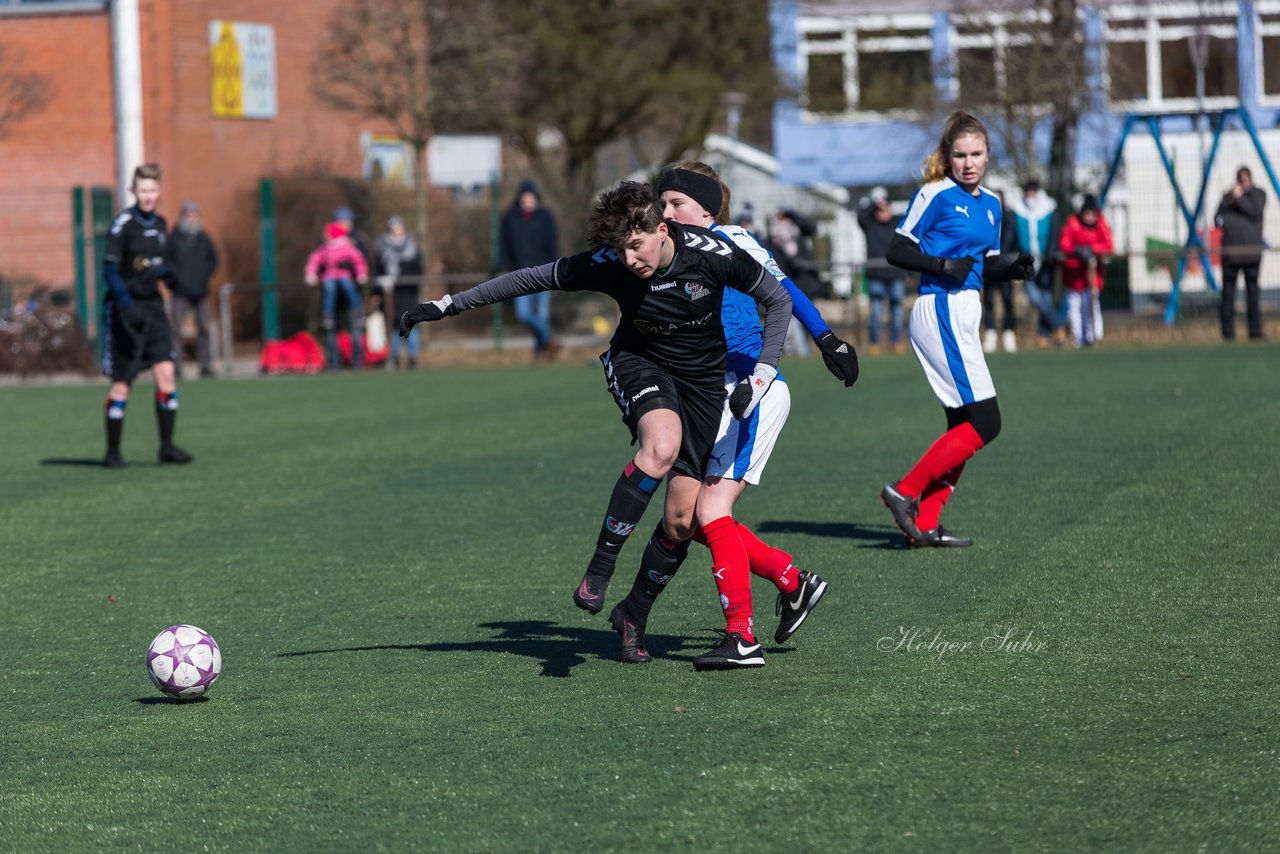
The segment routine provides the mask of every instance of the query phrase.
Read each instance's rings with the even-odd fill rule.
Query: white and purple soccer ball
[[[219,677],[222,665],[222,657],[218,645],[208,633],[197,627],[183,624],[168,627],[156,636],[148,650],[146,660],[147,671],[151,680],[162,693],[181,699],[190,699],[203,695]]]

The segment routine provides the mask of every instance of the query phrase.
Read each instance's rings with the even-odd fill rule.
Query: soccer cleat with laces
[[[912,544],[918,547],[937,547],[960,548],[972,546],[972,539],[958,536],[940,525],[938,528],[921,532],[921,539]]]
[[[880,494],[882,501],[894,516],[895,522],[907,538],[913,542],[918,542],[923,538],[915,520],[918,513],[918,501],[903,495],[897,490],[898,482],[889,484],[885,485]]]
[[[587,572],[572,596],[575,606],[594,614],[602,610],[604,602],[604,596],[609,583],[608,579]]]
[[[645,647],[644,627],[631,619],[627,614],[624,603],[619,602],[609,615],[609,622],[621,637],[621,649],[619,659],[622,663],[635,663],[644,664],[652,661],[652,656]]]
[[[762,646],[757,642],[746,642],[738,632],[724,632],[724,639],[716,648],[704,654],[694,657],[692,662],[695,670],[707,670],[730,669],[745,667],[760,667],[765,665]]]
[[[828,584],[817,575],[807,571],[800,571],[799,576],[799,585],[797,589],[788,593],[780,592],[778,596],[776,612],[780,617],[779,624],[774,636],[775,642],[783,643],[796,632],[812,610],[825,594]]]
[[[158,453],[158,463],[169,463],[184,464],[192,462],[193,456],[172,443],[161,447]]]

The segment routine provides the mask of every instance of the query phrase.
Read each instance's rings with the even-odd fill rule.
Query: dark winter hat
[[[685,194],[694,200],[708,213],[714,217],[719,215],[723,197],[720,183],[717,179],[689,170],[672,167],[666,169],[661,173],[658,184],[658,193],[671,190]]]
[[[1021,189],[1025,192],[1039,192],[1042,188],[1039,180],[1032,178],[1028,178],[1022,185]]]
[[[1095,213],[1099,213],[1100,207],[1097,196],[1088,193],[1084,198],[1080,209],[1082,213],[1091,211]]]
[[[516,194],[517,198],[525,193],[531,193],[541,200],[541,194],[537,184],[532,179],[524,179],[519,186]]]

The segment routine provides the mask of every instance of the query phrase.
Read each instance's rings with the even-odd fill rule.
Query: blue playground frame
[[[1163,144],[1159,121],[1163,116],[1159,114],[1131,113],[1126,116],[1105,181],[1099,196],[1099,205],[1105,205],[1106,198],[1122,163],[1124,146],[1128,136],[1141,121],[1151,134],[1176,197],[1178,206],[1188,227],[1188,235],[1173,276],[1171,290],[1164,318],[1165,324],[1173,324],[1177,316],[1180,299],[1180,287],[1187,263],[1188,251],[1194,247],[1199,257],[1209,286],[1215,293],[1219,291],[1219,285],[1210,262],[1208,250],[1195,226],[1204,210],[1208,181],[1219,150],[1219,144],[1229,118],[1238,118],[1250,137],[1274,191],[1280,198],[1280,181],[1262,145],[1255,125],[1247,110],[1240,108],[1232,108],[1210,114],[1213,125],[1213,140],[1205,164],[1194,211],[1189,208],[1176,177],[1173,164]]]

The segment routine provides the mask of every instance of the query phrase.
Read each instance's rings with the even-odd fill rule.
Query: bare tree
[[[328,38],[319,51],[314,64],[314,92],[321,100],[340,109],[385,120],[412,149],[411,171],[414,190],[415,229],[426,268],[428,211],[425,154],[432,130],[430,87],[429,37],[435,4],[427,0],[348,0],[337,7],[329,23]]]
[[[1001,34],[990,47],[959,50],[956,71],[964,107],[990,116],[989,128],[1017,178],[1046,177],[1048,191],[1061,201],[1069,197],[1072,188],[1077,130],[1088,101],[1083,13],[1078,0],[999,0],[979,6],[969,3],[952,15],[957,29],[994,32],[996,20],[1002,21]],[[1046,162],[1036,147],[1037,131],[1050,122],[1050,144]]]
[[[777,84],[769,55],[768,0],[739,0],[728,15],[722,6],[665,0],[541,0],[350,0],[335,11],[328,38],[315,63],[316,93],[339,108],[385,119],[414,150],[420,238],[424,238],[426,213],[423,153],[432,132],[487,132],[500,134],[527,159],[538,178],[577,220],[587,210],[599,183],[594,164],[602,147],[621,140],[657,137],[666,142],[654,151],[669,160],[697,147],[722,114],[722,95],[730,89],[745,92],[759,111],[769,110]]]
[[[49,76],[25,70],[25,54],[19,49],[0,44],[0,138],[6,137],[13,127],[27,117],[42,110],[52,98],[53,88]]]

